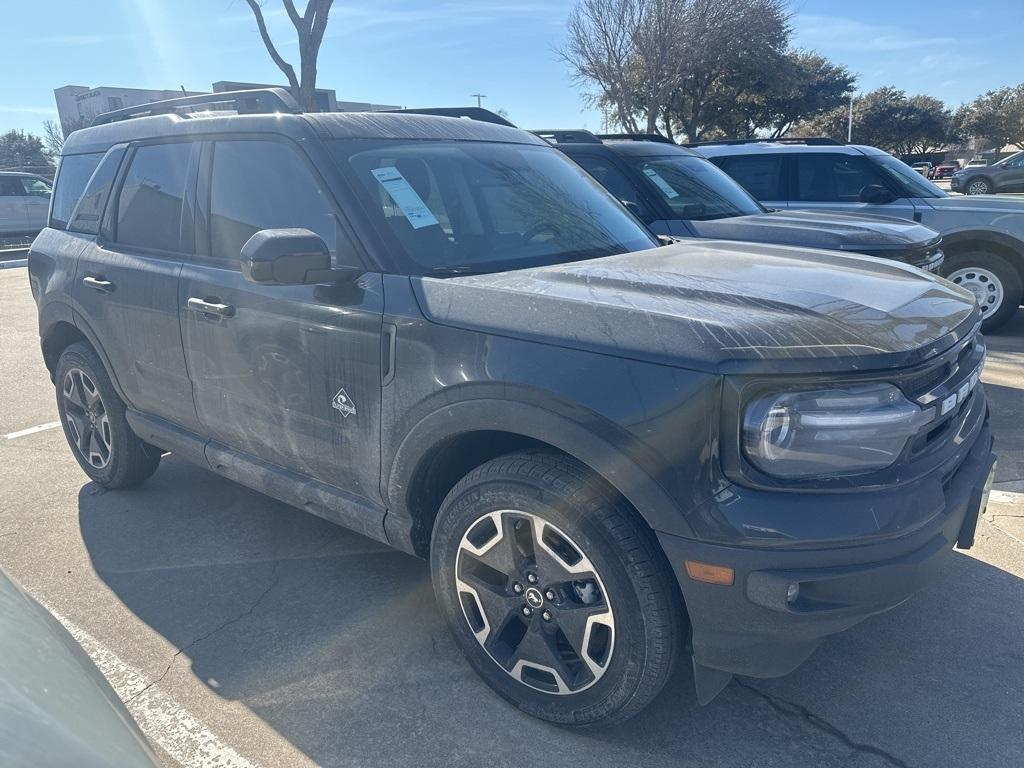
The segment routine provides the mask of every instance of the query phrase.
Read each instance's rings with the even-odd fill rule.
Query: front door
[[[336,260],[352,264],[353,247],[339,225],[338,211],[322,180],[299,148],[288,140],[237,138],[205,144],[198,194],[208,215],[197,233],[201,254],[181,272],[179,301],[184,346],[197,411],[204,433],[225,446],[379,502],[379,442],[383,295],[380,275],[369,271],[354,283],[334,285],[267,286],[247,281],[240,272],[240,249],[256,230],[300,226],[321,235]]]
[[[861,201],[861,190],[870,185],[877,185],[888,189],[892,188],[890,181],[883,176],[879,168],[863,156],[834,153],[807,153],[792,155],[795,166],[790,207],[808,210],[880,215],[913,220],[916,210],[913,198],[901,197],[887,203],[866,203]]]
[[[24,202],[29,230],[34,233],[40,231],[46,226],[50,200],[52,190],[50,184],[42,179],[34,177],[22,177],[25,195]]]

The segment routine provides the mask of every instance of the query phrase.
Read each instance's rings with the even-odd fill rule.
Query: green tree
[[[10,170],[28,172],[52,176],[54,167],[52,158],[44,146],[43,140],[39,137],[24,131],[12,130],[0,136],[0,170]]]
[[[940,100],[926,95],[907,96],[905,92],[892,86],[884,86],[854,99],[852,140],[856,143],[874,146],[901,155],[919,154],[932,151],[955,139],[953,116]],[[843,142],[847,137],[848,107],[841,106],[794,126],[794,132],[801,136],[827,136]]]
[[[1024,84],[1014,87],[1009,87],[987,92],[976,99],[958,114],[965,134],[977,137],[991,142],[998,152],[1007,144],[1013,144],[1024,150]]]

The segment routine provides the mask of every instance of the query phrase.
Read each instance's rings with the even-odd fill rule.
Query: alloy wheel
[[[595,684],[607,670],[613,651],[615,635],[614,614],[602,581],[594,565],[579,546],[559,528],[533,514],[516,510],[501,510],[483,514],[467,530],[460,542],[456,565],[455,585],[465,620],[482,649],[512,678],[535,690],[558,695],[575,694]]]
[[[994,272],[982,268],[970,267],[956,270],[949,275],[947,279],[956,284],[971,291],[974,295],[980,307],[983,318],[989,317],[1001,307],[1004,297],[1004,290],[1002,282]]]
[[[98,469],[104,469],[110,461],[112,450],[112,439],[110,423],[105,406],[95,383],[87,373],[77,368],[72,368],[67,371],[62,384],[62,395],[67,426],[74,446],[90,465]]]
[[[967,192],[968,195],[975,195],[988,194],[990,190],[988,182],[984,180],[977,180],[972,182],[968,185]]]

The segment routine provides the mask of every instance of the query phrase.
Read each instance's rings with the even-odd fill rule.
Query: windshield
[[[871,159],[884,170],[889,179],[896,183],[902,191],[902,197],[931,198],[949,197],[945,192],[912,168],[891,155],[870,155]]]
[[[681,154],[668,156],[623,158],[633,165],[645,178],[649,189],[670,207],[675,216],[684,220],[708,220],[763,213],[765,209],[740,185],[716,166],[703,158]]]
[[[581,169],[556,150],[543,146],[465,142],[347,140],[335,142],[334,150],[344,172],[354,174],[371,218],[407,259],[406,268],[413,274],[465,274],[568,262],[652,248],[659,245],[644,227]]]

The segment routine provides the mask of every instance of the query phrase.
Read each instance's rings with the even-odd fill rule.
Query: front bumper
[[[948,178],[950,178],[950,191],[960,191],[961,187],[962,179],[958,177],[952,176]]]
[[[725,686],[733,674],[770,678],[787,674],[801,664],[827,636],[848,628],[866,618],[899,605],[932,580],[956,543],[965,548],[973,543],[974,530],[994,463],[991,431],[986,420],[967,456],[943,485],[944,507],[929,523],[909,534],[859,546],[855,540],[827,548],[758,548],[708,544],[665,534],[657,534],[681,586],[691,621],[693,658],[698,699],[705,704]],[[695,581],[686,574],[686,560],[732,567],[736,573],[731,587]],[[798,596],[790,601],[786,594],[793,583],[798,587]]]

